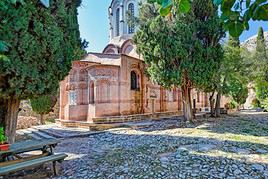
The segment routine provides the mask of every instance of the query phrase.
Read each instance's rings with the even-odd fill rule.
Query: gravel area
[[[35,174],[27,172],[17,178],[59,178],[63,179],[66,178],[109,178],[113,179],[146,178],[214,178],[225,178],[229,179],[242,178],[257,179],[261,178],[268,179],[268,113],[242,113],[237,115],[225,116],[217,119],[209,118],[192,125],[187,124],[183,128],[179,119],[156,121],[147,125],[143,128],[120,128],[109,130],[107,132],[82,138],[64,139],[56,148],[56,152],[63,152],[68,154],[68,158],[60,165],[60,175],[55,177],[51,176],[49,165],[42,171]]]
[[[62,163],[62,173],[58,178],[230,178],[268,178],[268,114],[260,114],[245,113],[235,116],[228,116],[218,119],[207,119],[195,126],[191,125],[184,128],[178,128],[178,120],[171,120],[159,121],[148,127],[143,129],[133,129],[125,128],[110,130],[105,133],[85,138],[81,138],[65,140],[57,147],[57,152],[66,152],[69,156],[66,161]]]

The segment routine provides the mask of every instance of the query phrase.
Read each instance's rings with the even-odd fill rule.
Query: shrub
[[[268,112],[268,98],[265,99],[261,101],[261,107],[265,110],[263,111]]]
[[[234,101],[232,99],[232,101],[226,104],[226,108],[229,109],[234,109],[239,105]]]
[[[36,98],[34,98],[30,100],[33,111],[40,115],[40,120],[42,125],[46,124],[45,123],[45,120],[44,115],[47,114],[52,111],[57,101],[57,98],[55,96],[51,95],[44,95]]]
[[[256,99],[253,99],[251,104],[254,108],[258,108],[261,107],[261,104],[259,100],[255,98]]]
[[[4,133],[4,128],[2,127],[0,127],[0,144],[4,144],[7,140],[7,139]]]

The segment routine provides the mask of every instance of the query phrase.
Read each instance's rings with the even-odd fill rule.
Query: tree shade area
[[[44,7],[39,1],[23,0],[12,1],[4,0],[0,2],[0,48],[1,52],[0,59],[0,124],[5,127],[5,132],[10,142],[14,142],[15,132],[17,121],[17,117],[19,110],[20,100],[40,96],[38,95],[49,94],[57,90],[59,82],[67,75],[71,67],[72,60],[79,59],[83,53],[77,18],[77,7],[80,7],[81,0],[73,0],[69,1],[59,0],[51,1],[49,8]]]

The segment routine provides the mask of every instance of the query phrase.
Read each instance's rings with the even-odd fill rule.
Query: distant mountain
[[[242,43],[242,46],[245,47],[250,51],[254,51],[256,49],[256,45],[257,35],[255,35],[246,40]],[[264,32],[264,36],[267,44],[268,46],[268,31],[266,32]]]

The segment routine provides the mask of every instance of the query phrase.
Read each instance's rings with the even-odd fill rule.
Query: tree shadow
[[[241,116],[233,116],[235,117],[229,116],[228,118],[224,118],[219,120],[211,121],[207,123],[203,126],[199,127],[199,129],[204,130],[206,130],[214,133],[218,133],[222,134],[229,133],[248,136],[250,135],[253,136],[261,136],[265,137],[268,136],[268,118],[261,115],[258,117],[250,117],[253,115],[243,115]]]

